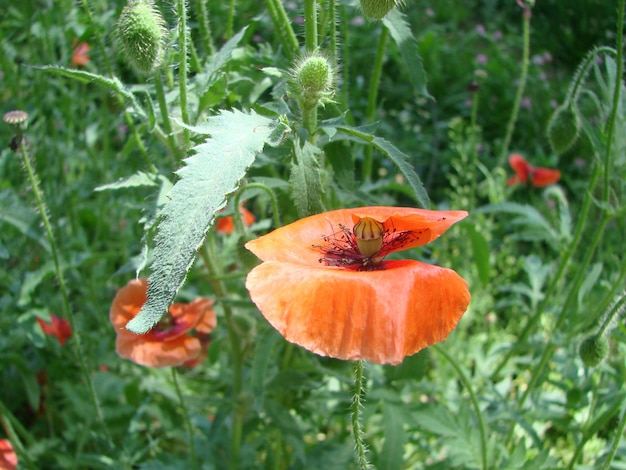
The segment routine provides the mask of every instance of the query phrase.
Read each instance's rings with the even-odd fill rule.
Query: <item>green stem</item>
[[[371,468],[367,457],[368,449],[363,437],[363,431],[360,420],[360,414],[362,406],[362,401],[365,394],[365,389],[363,373],[364,369],[364,361],[360,360],[354,362],[354,384],[353,397],[351,406],[352,424],[353,436],[355,443],[355,449],[357,464],[360,470]]]
[[[476,207],[477,184],[478,178],[477,174],[479,161],[478,159],[477,140],[478,136],[477,123],[477,119],[479,104],[479,94],[477,90],[473,96],[472,103],[472,107],[470,125],[470,157],[471,161],[470,168],[472,173],[470,177],[471,187],[469,210],[470,211]]]
[[[177,14],[179,22],[178,27],[179,57],[178,55],[179,67],[179,95],[182,121],[186,124],[190,124],[189,115],[187,93],[188,50],[187,10],[186,0],[177,0]],[[185,144],[185,150],[190,147],[190,133],[188,129],[183,129],[184,140]]]
[[[273,23],[281,42],[285,52],[285,54],[290,61],[296,60],[300,52],[300,47],[290,21],[281,1],[279,0],[266,0],[266,4]]]
[[[22,437],[28,440],[28,446],[33,445],[33,439],[21,424],[10,411],[5,407],[3,402],[0,400],[0,424],[3,429],[19,459],[20,468],[24,467],[30,470],[35,470],[38,468],[30,458],[30,456],[19,437],[14,428],[17,427]]]
[[[329,0],[328,13],[330,26],[329,39],[329,47],[330,57],[333,64],[338,64],[338,53],[336,15],[336,4],[335,0]]]
[[[611,309],[604,319],[603,323],[599,329],[596,334],[599,336],[603,335],[608,330],[615,325],[614,319],[620,316],[623,312],[625,307],[626,301],[626,291],[624,291],[618,299],[612,304]]]
[[[486,470],[489,468],[487,449],[487,436],[486,429],[478,401],[469,380],[457,362],[442,348],[435,344],[432,349],[446,359],[455,370],[460,380],[468,392],[472,405],[474,408],[478,424],[478,429],[480,436],[482,468]]]
[[[96,415],[111,449],[115,448],[104,419],[98,398],[89,373],[81,343],[81,336],[77,328],[74,316],[70,306],[69,296],[60,261],[59,250],[52,228],[44,195],[40,185],[39,179],[31,162],[26,148],[24,135],[19,135],[19,152],[35,198],[38,211],[41,216],[44,228],[50,247],[53,260],[54,271],[57,278],[62,299],[63,315],[69,322],[72,330],[74,352],[87,387],[89,396],[96,411]]]
[[[530,48],[530,30],[531,6],[525,5],[523,15],[523,53],[521,71],[518,87],[510,117],[507,126],[505,136],[500,155],[498,166],[503,166],[508,152],[518,115],[522,98],[526,87],[529,66]]]
[[[167,139],[167,143],[172,153],[179,163],[183,157],[183,156],[177,144],[173,131],[169,115],[164,88],[163,81],[161,75],[161,70],[157,69],[154,74],[154,80],[157,99],[161,116],[162,117],[163,127],[166,133]]]
[[[610,470],[612,462],[615,456],[623,436],[626,425],[626,408],[624,408],[620,421],[615,432],[615,436],[609,453],[606,458],[602,467],[600,470]]]
[[[599,165],[594,165],[594,168],[589,183],[585,198],[581,207],[577,223],[572,240],[568,243],[566,251],[562,256],[556,272],[546,290],[544,297],[518,337],[516,343],[523,344],[540,318],[548,304],[553,298],[552,294],[556,291],[568,267],[581,240],[587,220],[589,212],[593,203],[593,199],[592,195],[600,173]],[[510,348],[496,367],[492,375],[492,380],[496,380],[497,377],[516,351],[515,348]]]
[[[242,196],[245,191],[252,189],[259,189],[265,192],[269,196],[272,208],[272,214],[273,218],[274,228],[277,228],[281,226],[280,216],[278,202],[276,196],[271,188],[261,183],[249,183],[241,187],[241,188],[236,194],[234,200],[235,207],[239,207],[240,201]],[[237,212],[237,216],[235,220],[239,219],[239,223],[242,225],[238,229],[243,228],[243,223],[241,220],[241,215]]]
[[[382,74],[382,69],[388,40],[389,32],[387,28],[383,26],[379,38],[378,47],[371,75],[368,94],[368,99],[365,118],[367,124],[374,122],[376,113],[378,91]],[[362,178],[364,182],[370,180],[372,176],[373,166],[373,148],[370,146],[366,146],[362,171]]]
[[[172,377],[176,392],[182,411],[182,417],[188,432],[189,440],[189,448],[191,469],[195,470],[199,469],[195,446],[194,432],[181,390],[178,380],[177,368],[171,367]]]
[[[232,39],[233,34],[234,26],[235,6],[236,0],[229,0],[229,9],[227,19],[226,29],[225,36],[226,40]]]
[[[239,402],[241,395],[243,381],[241,344],[240,339],[241,334],[236,324],[233,311],[227,302],[222,302],[222,308],[226,322],[231,351],[233,383],[233,399],[234,405],[229,467],[232,470],[237,470],[239,466],[239,460],[243,429],[243,422],[245,414],[245,410]],[[227,299],[227,289],[221,280],[222,270],[215,254],[215,241],[214,232],[209,232],[205,249],[200,250],[200,254],[209,273],[209,281],[217,297],[223,299]]]
[[[622,79],[624,70],[623,59],[623,31],[625,0],[620,0],[618,7],[618,15],[616,44],[617,56],[616,60],[617,64],[617,68],[615,78],[615,85],[611,112],[606,124],[605,130],[607,141],[604,163],[604,182],[603,201],[608,203],[610,194],[610,183],[613,145],[616,123],[616,118],[620,101],[620,96],[623,85]]]
[[[198,18],[198,26],[199,28],[201,41],[206,54],[212,56],[215,52],[215,48],[212,37],[209,18],[208,11],[206,5],[208,2],[205,0],[196,0],[196,10]]]
[[[304,0],[304,14],[305,36],[305,44],[306,52],[311,53],[317,50],[318,44],[317,19],[317,4],[316,0]]]

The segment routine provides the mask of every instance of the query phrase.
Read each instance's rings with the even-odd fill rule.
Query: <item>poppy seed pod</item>
[[[547,134],[551,146],[554,152],[559,155],[564,153],[571,149],[578,139],[580,134],[581,126],[580,118],[573,106],[560,106],[553,114],[548,124],[547,130]]]
[[[579,348],[579,354],[586,367],[596,367],[607,357],[609,349],[609,342],[605,335],[593,335],[584,339]]]
[[[145,73],[150,72],[159,65],[162,59],[164,50],[164,42],[166,34],[165,23],[161,15],[150,0],[129,0],[123,9],[117,24],[117,36],[125,59],[137,70]]]
[[[393,0],[361,0],[360,2],[362,10],[365,16],[371,19],[381,19],[395,6],[400,2]]]
[[[290,84],[290,89],[291,93],[298,101],[303,110],[311,110],[318,106],[332,101],[334,93],[336,72],[330,61],[325,57],[318,53],[314,53],[301,59],[292,70]]]

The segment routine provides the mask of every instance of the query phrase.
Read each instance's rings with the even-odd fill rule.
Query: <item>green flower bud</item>
[[[401,2],[393,0],[360,0],[362,10],[365,16],[371,19],[381,19],[395,6]]]
[[[609,349],[609,343],[607,338],[603,335],[593,335],[584,339],[579,348],[579,354],[586,367],[596,367],[607,357]]]
[[[151,0],[128,0],[117,22],[117,36],[125,59],[137,70],[141,72],[150,72],[160,64],[163,56],[166,33],[165,22]]]
[[[330,61],[325,57],[318,53],[314,53],[301,59],[296,65],[291,73],[290,88],[290,92],[298,101],[303,110],[311,110],[318,106],[332,101],[334,95],[336,72]]]
[[[563,105],[556,109],[548,124],[547,133],[551,147],[556,154],[562,154],[571,149],[578,139],[580,134],[581,126],[580,117],[572,105]]]

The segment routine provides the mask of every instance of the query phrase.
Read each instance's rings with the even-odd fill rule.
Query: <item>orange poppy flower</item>
[[[51,313],[50,317],[51,323],[46,322],[40,318],[36,319],[44,334],[56,337],[61,346],[64,346],[65,342],[72,336],[72,332],[70,324],[68,320],[59,317]]]
[[[552,169],[541,167],[534,167],[520,154],[514,153],[509,156],[509,163],[510,165],[516,173],[507,180],[507,186],[512,186],[517,184],[531,182],[529,183],[536,187],[546,187],[559,181],[561,174],[559,170]]]
[[[0,470],[15,470],[18,465],[18,458],[9,440],[4,439],[0,439]]]
[[[453,224],[467,216],[466,211],[436,211],[408,208],[386,207],[365,207],[332,211],[301,219],[244,245],[264,262],[249,273],[246,282],[251,298],[268,321],[288,340],[318,354],[346,360],[364,359],[372,362],[398,364],[407,356],[446,338],[468,307],[470,299],[467,282],[454,271],[412,260],[384,260],[385,255],[428,243],[436,239]]]
[[[138,314],[147,299],[148,282],[145,278],[131,281],[117,292],[110,310],[110,320],[116,331],[116,352],[121,356],[141,365],[152,367],[177,366],[198,358],[203,350],[200,337],[207,335],[216,327],[216,315],[212,307],[213,301],[206,298],[199,298],[188,304],[175,303],[170,306],[169,312],[150,332],[140,335],[134,334],[125,328],[128,322]]]
[[[75,39],[73,45],[75,46],[72,57],[72,65],[76,67],[83,66],[87,65],[90,61],[90,57],[89,54],[90,48],[89,44],[85,42],[81,42],[77,44]]]
[[[228,235],[233,233],[235,227],[233,217],[231,216],[227,216],[225,217],[219,218],[216,224],[215,230],[220,233]],[[254,215],[242,205],[238,208],[245,226],[251,226],[256,220]]]

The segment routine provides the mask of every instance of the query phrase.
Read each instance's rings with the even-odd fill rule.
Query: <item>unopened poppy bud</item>
[[[379,253],[382,247],[383,242],[384,228],[383,224],[370,217],[363,217],[354,224],[353,232],[361,255],[370,258]]]
[[[333,100],[336,72],[328,59],[319,53],[314,53],[303,58],[294,68],[291,74],[290,91],[298,100],[303,110],[310,110]]]
[[[581,129],[581,124],[579,115],[572,106],[560,106],[553,114],[548,124],[547,133],[551,147],[556,154],[562,154],[568,151],[577,142]]]
[[[361,7],[363,12],[365,16],[371,19],[382,19],[398,2],[394,0],[361,0]]]
[[[607,357],[609,349],[609,342],[605,335],[593,335],[584,339],[579,348],[579,354],[586,367],[596,367]]]
[[[163,56],[166,31],[163,18],[156,8],[151,0],[128,0],[117,22],[117,36],[125,59],[136,69],[141,72],[150,72],[160,64]]]

